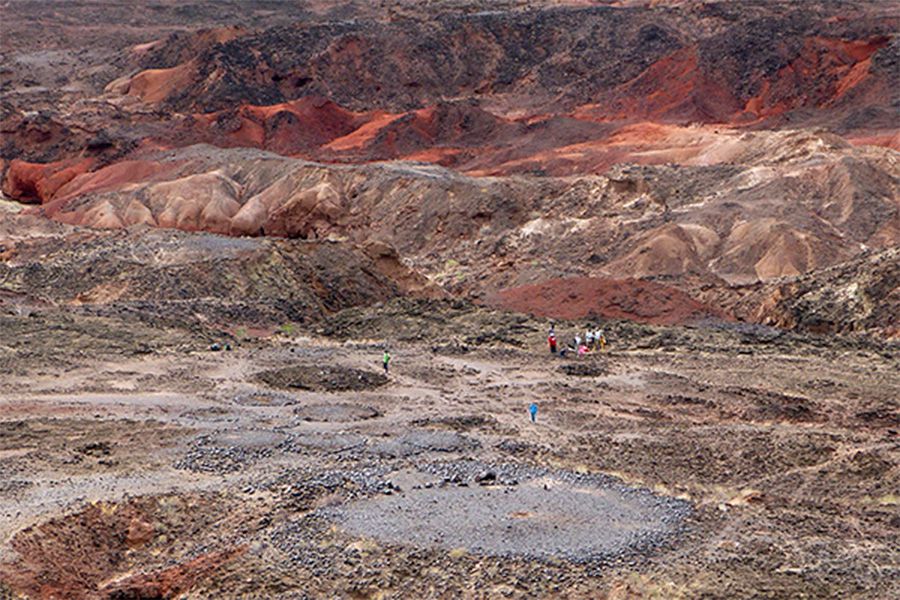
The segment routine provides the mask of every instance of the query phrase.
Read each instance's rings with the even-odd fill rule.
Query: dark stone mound
[[[813,421],[821,417],[814,402],[806,398],[784,394],[763,389],[730,386],[722,390],[728,395],[741,399],[752,401],[753,406],[747,414],[747,418],[754,419],[793,421],[798,422]]]
[[[457,452],[476,449],[480,447],[480,443],[478,441],[455,432],[445,431],[417,430],[419,431],[412,431],[398,438],[398,442],[420,449],[439,452]]]
[[[431,348],[432,353],[440,355],[452,356],[468,354],[472,350],[469,346],[456,342],[449,343],[433,345]]]
[[[856,418],[870,425],[894,427],[900,426],[900,413],[888,406],[878,406],[867,410],[861,411],[856,413]]]
[[[579,363],[565,364],[558,369],[565,374],[570,376],[585,377],[590,377],[603,376],[609,374],[608,370],[605,366],[594,363],[578,362]]]
[[[237,404],[245,406],[284,406],[296,403],[296,398],[290,394],[261,390],[257,390],[249,392],[242,392],[237,394],[233,397],[233,401]]]
[[[412,421],[412,425],[436,428],[443,428],[458,431],[466,431],[488,426],[494,426],[498,423],[493,417],[480,415],[461,415],[457,416],[419,419]]]
[[[256,379],[272,387],[286,389],[299,389],[313,391],[358,391],[375,388],[384,385],[388,380],[384,374],[352,368],[336,366],[295,366],[261,372],[256,375]]]
[[[322,403],[294,408],[294,414],[304,421],[323,422],[351,422],[375,418],[381,415],[378,410],[370,406],[341,403],[334,404]]]
[[[221,475],[241,471],[261,460],[272,456],[274,449],[284,442],[285,436],[278,432],[263,430],[253,430],[247,431],[229,430],[201,436],[194,441],[186,454],[174,464],[176,469]]]
[[[337,433],[333,434],[323,433],[301,433],[291,436],[280,445],[280,449],[288,452],[312,454],[336,454],[364,447],[367,441],[364,436],[350,433]]]

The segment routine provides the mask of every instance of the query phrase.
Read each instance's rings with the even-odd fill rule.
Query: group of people
[[[579,357],[591,352],[605,350],[607,341],[603,330],[595,326],[587,325],[583,335],[579,332],[574,335],[572,344],[564,346],[558,350],[558,342],[555,330],[555,324],[551,323],[548,338],[548,342],[551,353],[555,354],[559,351],[560,356],[565,356],[569,352],[575,352]]]

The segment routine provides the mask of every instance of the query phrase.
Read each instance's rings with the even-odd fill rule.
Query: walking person
[[[392,358],[388,350],[385,348],[383,355],[383,366],[386,376],[389,372],[389,364]]]

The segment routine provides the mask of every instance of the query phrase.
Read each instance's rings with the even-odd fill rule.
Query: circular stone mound
[[[333,366],[294,366],[280,369],[264,371],[257,374],[256,379],[272,387],[287,389],[299,389],[313,391],[358,391],[375,388],[386,384],[388,380],[382,373],[366,371],[349,367]]]
[[[294,408],[294,414],[303,421],[320,422],[350,422],[370,419],[378,417],[382,413],[370,406],[340,403],[334,404],[322,403]]]
[[[210,435],[206,441],[205,445],[223,448],[242,448],[247,449],[272,448],[284,441],[285,437],[283,434],[275,432],[262,430],[256,430],[252,431],[228,431]]]
[[[559,370],[565,374],[570,376],[587,377],[594,377],[608,375],[609,373],[608,369],[601,365],[581,362],[577,363],[567,364],[560,367]]]
[[[367,439],[363,436],[350,433],[305,433],[292,436],[280,445],[281,449],[292,452],[306,452],[332,454],[366,446]]]
[[[174,465],[176,469],[207,473],[224,474],[239,471],[250,466],[260,460],[271,456],[276,448],[285,441],[285,435],[277,432],[262,430],[240,431],[229,430],[202,436],[193,442],[191,448]]]
[[[450,549],[463,548],[472,553],[502,556],[519,556],[532,559],[609,560],[636,552],[646,552],[676,534],[682,520],[690,512],[690,504],[680,500],[657,496],[646,490],[630,488],[609,478],[585,476],[564,472],[533,473],[525,479],[521,469],[511,470],[520,485],[483,485],[473,484],[417,486],[402,493],[365,499],[334,510],[332,516],[349,534],[376,538],[385,543]],[[507,478],[511,474],[500,471]]]
[[[237,393],[232,400],[237,404],[245,406],[284,406],[297,403],[297,399],[292,395],[285,393],[259,390]]]
[[[458,452],[476,449],[481,446],[479,442],[471,438],[452,431],[419,430],[407,433],[399,437],[397,441],[415,448],[439,452]]]

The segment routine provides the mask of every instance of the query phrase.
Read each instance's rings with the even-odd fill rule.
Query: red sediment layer
[[[267,149],[286,155],[308,153],[338,138],[348,135],[368,120],[367,116],[352,112],[326,99],[315,97],[307,97],[295,101],[267,106],[244,105],[232,110],[193,115],[189,122],[188,130],[179,134],[187,144],[197,141],[207,141],[224,147],[245,146]]]
[[[852,90],[868,88],[874,81],[870,74],[872,55],[888,43],[888,38],[879,36],[871,39],[857,40],[843,40],[820,37],[807,37],[801,51],[786,65],[770,76],[761,76],[756,81],[757,92],[751,97],[738,97],[732,92],[725,73],[709,72],[710,65],[701,60],[696,47],[682,48],[655,62],[635,78],[602,94],[597,102],[580,107],[573,115],[577,118],[601,120],[646,119],[683,122],[694,121],[709,123],[744,122],[748,119],[775,117],[791,110],[806,107],[829,108],[844,100]],[[889,105],[888,91],[880,84],[865,92],[874,96],[867,99],[870,103]]]
[[[48,163],[34,163],[13,159],[10,163],[2,182],[3,193],[12,198],[24,203],[41,203],[49,201],[59,190],[78,176],[88,171],[93,165],[94,161],[90,159],[69,159]]]

